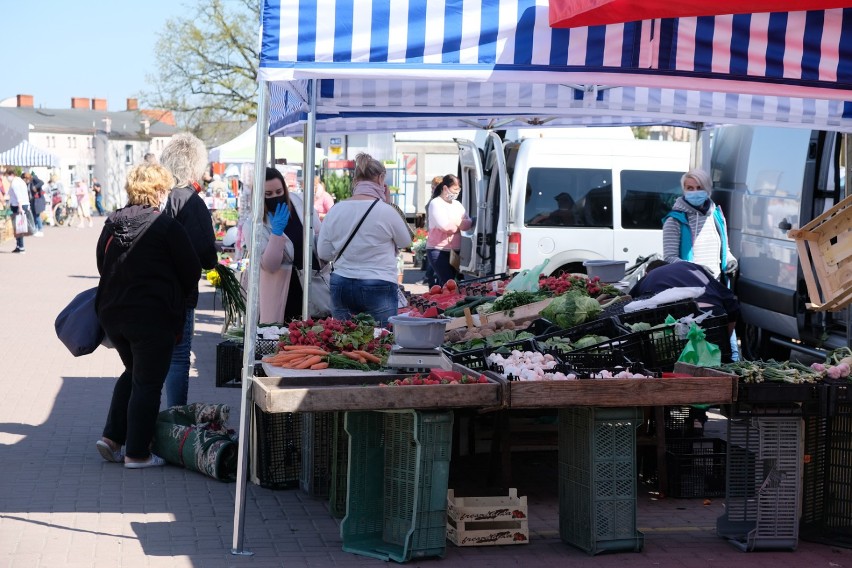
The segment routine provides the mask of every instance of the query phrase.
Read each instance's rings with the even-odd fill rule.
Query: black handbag
[[[97,292],[97,286],[86,290],[76,295],[66,307],[60,312],[55,321],[54,325],[57,336],[75,357],[92,353],[105,340],[105,333],[99,322],[95,307],[95,300]]]

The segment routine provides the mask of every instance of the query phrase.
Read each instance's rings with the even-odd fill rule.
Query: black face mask
[[[268,212],[274,214],[277,208],[278,204],[285,204],[286,206],[287,201],[286,196],[282,195],[274,197],[270,198],[265,198],[264,201]]]

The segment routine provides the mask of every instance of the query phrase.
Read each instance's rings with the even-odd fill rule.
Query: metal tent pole
[[[235,500],[232,555],[250,555],[254,553],[244,550],[245,496],[249,446],[251,439],[253,401],[252,396],[252,377],[254,373],[255,347],[259,306],[260,244],[256,237],[257,231],[253,230],[263,223],[264,187],[267,149],[269,108],[268,85],[266,81],[260,81],[259,85],[254,180],[251,197],[251,228],[249,240],[248,287],[244,325],[244,341],[242,379],[242,389],[238,452],[238,464]]]
[[[302,286],[303,294],[302,311],[303,319],[310,318],[309,309],[310,284],[312,273],[312,253],[314,246],[313,231],[315,150],[316,128],[316,112],[318,85],[319,80],[313,79],[310,83],[308,94],[309,102],[309,111],[307,121],[304,127],[303,164],[304,197],[303,204],[303,261]]]

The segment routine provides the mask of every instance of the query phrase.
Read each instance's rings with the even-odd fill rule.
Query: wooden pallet
[[[807,308],[816,311],[837,311],[852,303],[852,196],[845,199],[801,228],[788,231],[788,237],[795,239],[811,303],[806,304]]]
[[[510,488],[508,496],[490,497],[472,497],[456,498],[452,489],[448,490],[447,505],[447,538],[457,546],[482,546],[516,544],[525,544],[529,542],[527,497],[518,497],[516,488]]]

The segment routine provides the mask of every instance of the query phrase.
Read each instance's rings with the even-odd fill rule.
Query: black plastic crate
[[[804,418],[804,453],[802,499],[802,509],[800,523],[800,537],[804,540],[852,549],[852,416],[845,414],[831,417],[814,416]]]
[[[699,438],[703,437],[703,424],[706,420],[706,411],[702,409],[686,405],[687,406],[663,406],[664,433],[667,439]],[[649,421],[649,429],[654,432],[656,422],[653,416]],[[700,422],[700,426],[696,427],[696,421]]]
[[[829,417],[838,416],[848,416],[852,415],[852,386],[845,380],[842,382],[825,381],[820,387],[825,401],[825,406],[822,415]]]
[[[716,438],[687,438],[666,441],[666,460],[668,471],[668,496],[675,498],[721,497],[725,495],[726,458],[727,454],[726,441]]]
[[[690,300],[667,304],[653,308],[644,309],[622,314],[617,317],[617,321],[624,326],[642,322],[647,323],[653,326],[664,323],[669,314],[676,319],[691,315],[699,316],[702,312],[696,303]]]
[[[267,413],[254,406],[255,426],[255,446],[252,453],[252,480],[262,487],[270,489],[285,489],[298,488],[300,484],[302,444],[302,415],[298,413]]]
[[[345,412],[334,412],[334,427],[332,445],[332,477],[329,490],[329,510],[333,517],[341,519],[346,516],[348,468],[349,436],[344,427]]]
[[[744,383],[739,381],[737,399],[730,407],[733,416],[811,416],[824,415],[828,406],[827,400],[828,392],[820,383],[810,383],[794,384],[777,382]]]
[[[636,332],[629,333],[605,344],[601,344],[595,348],[613,347],[621,349],[624,354],[632,360],[642,362],[646,368],[655,372],[671,372],[680,357],[688,341],[687,337],[679,337],[674,325],[670,325]],[[731,354],[730,339],[727,330],[727,320],[725,316],[706,317],[699,325],[704,331],[706,340],[719,346],[721,353],[721,362],[730,361]]]
[[[241,384],[241,380],[243,353],[243,345],[241,341],[231,340],[227,340],[217,344],[216,351],[216,360],[215,387],[239,387]]]
[[[493,347],[482,347],[465,351],[453,351],[449,349],[443,349],[452,362],[461,364],[475,370],[480,370],[484,369],[485,363],[485,358],[489,354],[496,352],[501,353],[508,353],[513,350],[528,351],[535,351],[536,347],[533,339],[523,339],[506,343],[502,345]],[[479,359],[483,360],[479,364]],[[480,366],[471,366],[471,364],[476,365]]]
[[[560,328],[555,324],[544,318],[539,318],[532,321],[527,328],[522,330],[532,334],[537,337],[549,333],[558,331]]]
[[[242,341],[234,340],[227,340],[217,344],[216,355],[216,387],[240,388],[242,384],[243,346]],[[277,352],[279,341],[258,339],[255,346],[255,356],[256,360],[268,354]],[[265,376],[261,365],[257,363],[254,370],[255,376]]]
[[[555,347],[545,345],[546,341],[553,338],[560,339],[567,339],[572,343],[574,343],[583,337],[591,334],[605,336],[611,339],[625,335],[624,331],[613,318],[600,318],[566,329],[558,329],[535,337],[535,341],[537,345],[537,349],[542,352],[551,352],[556,355],[561,355],[575,351],[575,350],[566,350]],[[595,346],[577,350],[578,351],[587,351],[594,350]],[[609,349],[601,349],[605,351]]]
[[[568,352],[564,354],[558,355],[558,359],[562,364],[560,368],[564,368],[566,372],[575,374],[579,379],[589,379],[603,370],[614,371],[619,368],[635,373],[640,373],[648,375],[654,375],[640,363],[636,363],[630,360],[619,351],[602,353],[576,352]]]

